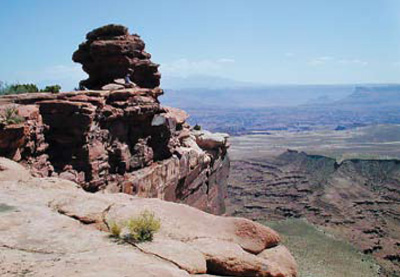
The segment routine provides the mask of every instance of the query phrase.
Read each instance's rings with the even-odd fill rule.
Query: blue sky
[[[66,89],[72,89],[85,75],[77,64],[71,61],[72,53],[84,39],[86,33],[92,29],[108,23],[124,24],[133,32],[140,34],[147,44],[147,51],[153,55],[153,61],[162,64],[160,69],[164,78],[206,75],[226,77],[239,81],[269,84],[332,84],[355,83],[396,83],[400,81],[400,1],[394,0],[194,0],[140,0],[109,1],[101,0],[1,0],[0,5],[0,58],[0,80],[10,82],[34,82],[42,85],[58,82]]]

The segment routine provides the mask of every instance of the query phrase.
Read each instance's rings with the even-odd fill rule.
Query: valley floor
[[[320,230],[305,220],[293,219],[288,220],[268,222],[266,224],[279,232],[283,237],[286,245],[291,251],[299,265],[299,277],[335,277],[339,276],[354,277],[371,277],[378,276],[379,267],[371,257],[361,253],[348,243],[333,237],[330,233]]]
[[[381,276],[400,276],[400,166],[399,153],[400,130],[399,126],[380,125],[346,131],[290,133],[281,132],[270,135],[257,135],[238,137],[233,137],[231,151],[232,167],[228,191],[229,195],[228,214],[241,216],[260,221],[279,221],[287,219],[302,218],[356,247],[363,255],[338,247],[337,252],[327,252],[339,258],[354,253],[353,259],[358,260],[373,256],[382,268]],[[302,234],[315,231],[305,226],[292,223],[275,223],[279,231],[286,230],[280,225],[299,232],[289,234],[289,243],[299,260],[312,257],[305,253],[304,244],[312,245],[313,241],[298,241]],[[327,260],[320,265],[330,266],[347,267],[340,258],[334,262]],[[309,274],[303,276],[354,276],[350,274],[327,275],[322,273],[315,275]],[[356,263],[352,263],[355,267],[353,273],[363,269]],[[298,262],[305,265],[313,260]],[[363,274],[355,276],[368,276]]]

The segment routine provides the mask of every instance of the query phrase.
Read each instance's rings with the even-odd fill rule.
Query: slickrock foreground
[[[0,158],[0,276],[60,276],[60,272],[64,276],[189,276],[197,274],[243,276],[296,276],[296,265],[292,257],[285,247],[279,244],[279,236],[271,229],[245,219],[215,216],[185,205],[168,202],[157,199],[147,199],[121,194],[94,194],[83,191],[78,185],[72,182],[55,178],[36,178],[20,165],[8,159]],[[145,209],[153,211],[157,217],[161,219],[161,230],[157,233],[153,242],[142,243],[136,246],[118,243],[109,237],[107,222],[125,219],[139,214]]]

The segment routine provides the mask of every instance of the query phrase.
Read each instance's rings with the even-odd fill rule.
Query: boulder
[[[184,111],[180,109],[171,107],[163,107],[166,113],[166,117],[169,118],[173,119],[176,123],[177,124],[181,125],[186,122],[186,121],[189,117],[189,115]]]
[[[126,88],[124,87],[126,86],[119,84],[107,84],[101,87],[102,90],[110,91],[111,90],[117,90]]]
[[[203,149],[208,149],[206,150],[215,149],[221,147],[227,146],[227,140],[229,137],[229,135],[225,133],[212,133],[208,131],[204,130],[200,130],[198,131],[194,131],[194,135],[196,138],[196,143]]]
[[[207,261],[208,273],[226,276],[272,276],[269,271],[268,263],[262,259],[245,251],[238,245],[229,241],[208,239],[198,239],[191,242],[190,244],[203,253]],[[280,275],[272,275],[276,277]]]
[[[298,269],[297,265],[293,257],[285,246],[281,245],[275,247],[266,249],[257,256],[267,261],[269,265],[269,269],[273,277],[274,276],[288,276],[293,277],[297,275]]]

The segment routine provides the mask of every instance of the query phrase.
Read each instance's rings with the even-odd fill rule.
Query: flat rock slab
[[[0,201],[3,212],[0,213],[0,276],[16,276],[25,274],[29,276],[59,276],[60,272],[65,276],[188,276],[195,274],[246,276],[296,276],[296,265],[289,252],[279,246],[279,235],[271,229],[245,219],[215,216],[185,205],[168,202],[157,199],[144,199],[123,194],[87,193],[71,182],[52,178],[39,179],[31,177],[20,165],[0,157]],[[161,229],[155,236],[154,241],[133,245],[110,238],[107,225],[110,221],[118,222],[131,218],[144,210],[151,210],[161,222]]]

